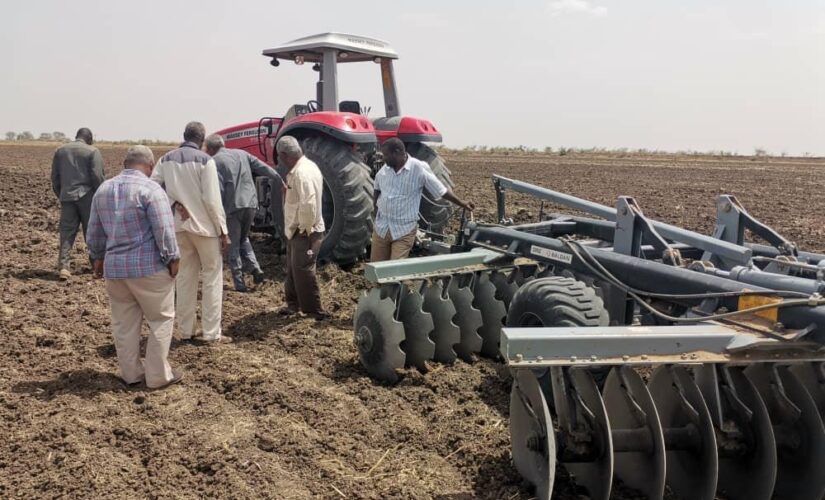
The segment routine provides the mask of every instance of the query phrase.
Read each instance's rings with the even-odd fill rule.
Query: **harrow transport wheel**
[[[490,273],[479,273],[476,278],[473,290],[474,297],[473,306],[481,312],[483,322],[482,326],[478,331],[483,341],[480,354],[487,357],[496,358],[500,356],[499,346],[501,330],[507,315],[505,303],[496,297],[496,286],[491,282]]]
[[[706,364],[696,368],[695,378],[715,422],[720,449],[719,454],[719,474],[717,494],[731,500],[770,500],[774,489],[777,467],[776,443],[767,408],[752,382],[744,375],[741,368]],[[745,448],[738,448],[735,443],[730,451],[725,450],[724,436],[729,430],[732,436],[742,436]]]
[[[608,326],[609,317],[602,300],[593,289],[582,282],[569,277],[553,276],[545,278],[530,279],[516,292],[509,308],[506,324],[511,327],[547,327]],[[602,386],[609,370],[609,367],[597,366],[590,368],[599,386]]]
[[[510,427],[513,461],[516,468],[523,477],[535,486],[535,497],[541,500],[550,500],[554,482],[556,455],[555,436],[546,398],[536,378],[536,373],[528,369],[518,369],[514,374],[510,402]]]
[[[456,312],[453,322],[459,327],[461,340],[455,347],[457,356],[466,362],[473,362],[473,354],[480,353],[483,343],[483,339],[478,333],[483,324],[482,312],[473,306],[474,297],[468,281],[473,275],[457,275],[452,277],[447,289],[447,295],[454,305]]]
[[[369,168],[351,146],[327,136],[311,136],[301,140],[301,146],[306,156],[318,165],[324,179],[323,205],[322,209],[326,230],[326,234],[319,253],[319,259],[335,262],[339,264],[350,264],[364,256],[372,234],[373,196],[373,185]]]
[[[718,463],[717,444],[711,415],[696,383],[686,368],[678,365],[659,366],[650,377],[648,388],[654,401],[663,429],[677,429],[683,437],[687,435],[690,439],[675,446],[666,439],[667,484],[675,495],[686,500],[714,500],[716,491],[718,476]]]
[[[431,337],[435,344],[434,361],[442,363],[452,363],[457,359],[456,347],[461,341],[461,331],[453,320],[456,314],[456,309],[451,300],[446,296],[442,280],[436,280],[424,288],[423,294],[423,311],[431,314],[434,325],[434,329]]]
[[[400,346],[405,338],[403,324],[394,318],[396,306],[393,297],[397,292],[399,285],[386,285],[379,288],[374,288],[367,293],[363,293],[358,303],[354,317],[354,341],[358,349],[360,359],[363,365],[374,378],[385,382],[394,383],[399,379],[396,370],[404,367],[405,355]]]
[[[426,370],[425,362],[433,359],[435,352],[435,344],[431,338],[434,328],[434,322],[431,314],[423,311],[423,297],[418,290],[414,290],[402,285],[398,316],[403,325],[405,333],[405,339],[401,346],[406,355],[406,366],[413,366],[422,371]]]
[[[825,462],[825,430],[814,401],[794,374],[789,371],[787,366],[778,366],[774,364],[758,364],[747,367],[744,374],[753,382],[766,404],[777,440],[778,468],[774,493],[775,497],[799,500],[821,500],[825,494],[825,476],[822,469]]]
[[[614,450],[615,476],[620,479],[627,485],[644,493],[649,500],[663,499],[665,486],[666,466],[664,435],[654,402],[640,375],[629,366],[621,366],[611,369],[604,386],[603,397],[611,428]]]
[[[445,232],[452,210],[452,205],[444,199],[436,200],[432,194],[425,190],[422,196],[419,210],[421,217],[426,221],[421,221],[420,225],[423,229],[442,234]],[[443,159],[437,152],[427,145],[422,143],[408,143],[406,147],[407,151],[411,156],[428,164],[433,173],[448,189],[453,189],[454,184],[451,178],[451,173]]]

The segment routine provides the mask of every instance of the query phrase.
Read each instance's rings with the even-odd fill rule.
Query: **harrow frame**
[[[514,465],[542,499],[552,495],[556,462],[561,462],[592,498],[609,498],[616,478],[650,498],[662,498],[667,484],[674,497],[750,499],[779,497],[821,499],[825,494],[825,477],[820,472],[825,456],[825,255],[804,251],[747,212],[735,196],[723,195],[717,199],[717,225],[712,235],[704,235],[647,218],[634,198],[620,196],[614,208],[504,177],[494,175],[498,220],[493,224],[464,221],[450,253],[367,265],[365,275],[379,287],[365,294],[355,314],[356,343],[365,367],[376,377],[392,383],[406,364],[426,371],[428,361],[474,360],[474,354],[498,354],[512,371],[511,426]],[[505,211],[507,190],[542,199],[540,221],[515,225]],[[544,202],[565,206],[577,213],[544,215]],[[389,297],[410,295],[421,307],[403,307]],[[745,242],[746,229],[768,245]],[[637,367],[652,366],[646,381]],[[555,297],[552,305],[542,306],[542,297]]]

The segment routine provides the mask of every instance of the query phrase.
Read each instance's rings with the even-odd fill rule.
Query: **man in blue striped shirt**
[[[470,211],[474,210],[474,204],[460,199],[435,176],[428,164],[411,156],[407,153],[403,142],[397,138],[391,138],[384,142],[381,148],[386,164],[375,176],[374,187],[377,210],[371,247],[371,262],[406,258],[413,246],[417,230],[421,198],[424,188],[437,199],[444,199]]]

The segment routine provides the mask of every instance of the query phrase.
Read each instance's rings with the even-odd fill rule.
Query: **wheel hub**
[[[374,343],[373,334],[369,327],[363,324],[356,333],[354,337],[354,341],[359,351],[363,352],[367,352],[371,351]]]

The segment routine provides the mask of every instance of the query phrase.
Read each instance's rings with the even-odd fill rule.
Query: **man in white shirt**
[[[195,338],[196,309],[199,279],[202,275],[203,284],[201,310],[202,322],[202,336],[199,340],[216,343],[231,342],[231,338],[222,336],[221,329],[223,279],[223,265],[222,252],[226,251],[230,243],[220,191],[218,175],[214,160],[201,149],[205,139],[205,128],[200,122],[190,122],[184,130],[184,144],[161,157],[154,169],[151,178],[163,186],[170,200],[175,207],[175,228],[181,259],[176,285],[176,307],[181,339],[186,340]]]
[[[374,191],[377,212],[371,246],[371,262],[402,259],[408,256],[414,244],[418,225],[420,202],[424,188],[437,199],[442,198],[470,211],[474,210],[474,204],[460,199],[435,176],[428,164],[407,154],[404,144],[399,138],[391,138],[384,142],[381,148],[386,164],[375,176]]]
[[[304,156],[297,139],[290,136],[283,136],[276,144],[279,165],[284,165],[288,170],[286,178],[287,189],[284,206],[284,224],[287,241],[285,292],[286,307],[281,310],[281,314],[294,314],[300,311],[313,317],[317,320],[323,320],[329,316],[322,308],[317,280],[315,273],[318,253],[322,243],[325,229],[322,212],[323,177],[317,165],[312,161]]]

